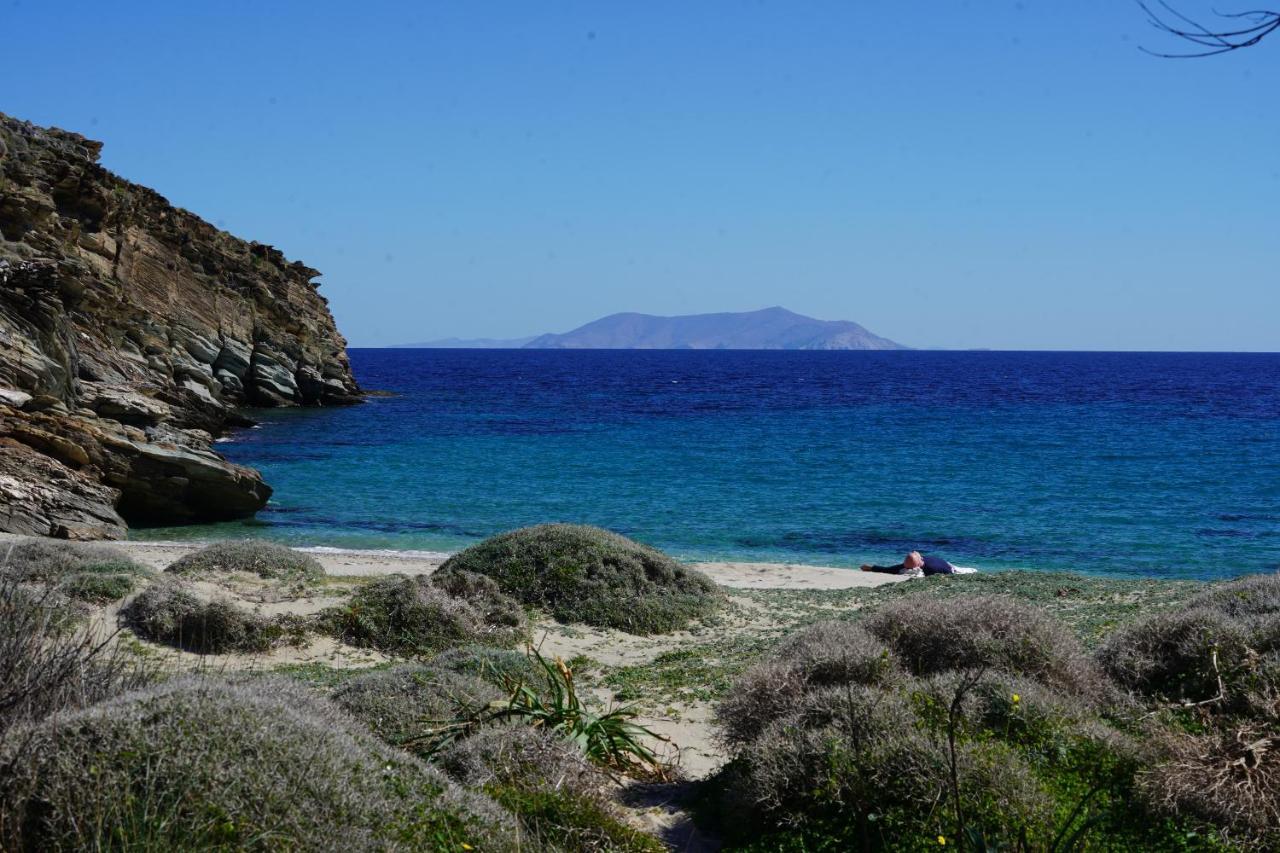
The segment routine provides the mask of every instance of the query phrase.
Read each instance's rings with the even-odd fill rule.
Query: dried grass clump
[[[437,573],[444,578],[461,570],[493,577],[503,591],[526,604],[547,610],[558,620],[620,629],[639,634],[661,633],[683,628],[692,620],[711,614],[723,599],[714,583],[702,573],[688,568],[657,550],[599,528],[563,524],[547,524],[516,530],[490,538],[448,559]]]
[[[350,643],[405,655],[428,655],[454,646],[472,644],[512,646],[527,634],[527,618],[522,608],[513,600],[487,585],[467,583],[475,599],[456,597],[445,590],[448,585],[422,576],[412,577],[394,574],[361,586],[345,605],[327,610],[322,621],[332,633]]]
[[[37,583],[54,587],[69,598],[91,604],[105,604],[124,598],[156,572],[134,561],[121,551],[112,547],[33,538],[28,538],[0,546],[0,573],[26,583]]]
[[[47,588],[27,588],[0,574],[0,736],[13,727],[41,719],[57,711],[78,708],[141,685],[146,679],[146,674],[136,661],[84,630],[74,630],[68,625],[67,604],[60,594]]]
[[[7,782],[0,800],[0,849],[257,849],[330,850],[442,849],[516,850],[515,821],[491,800],[461,790],[442,774],[382,744],[331,706],[293,683],[263,678],[239,683],[187,677],[50,719],[26,732],[25,749],[17,754],[0,746]]]
[[[217,542],[182,557],[167,567],[165,571],[189,578],[222,582],[235,581],[239,575],[261,581],[268,581],[300,591],[322,580],[325,576],[325,571],[319,562],[311,556],[274,543],[251,540]]]
[[[332,696],[333,701],[351,715],[364,723],[384,741],[422,755],[429,754],[438,743],[433,733],[469,716],[481,708],[506,698],[499,689],[477,677],[430,666],[408,665],[368,673],[346,682]]]
[[[1101,699],[1109,692],[1106,679],[1069,629],[1046,612],[1005,596],[983,596],[942,600],[906,600],[885,606],[862,623],[870,633],[884,641],[914,675],[923,676],[954,670],[985,668],[1023,675],[1087,699]]]
[[[773,658],[756,664],[745,672],[735,687],[717,707],[717,716],[725,742],[732,747],[752,741],[772,721],[794,710],[809,691],[825,686],[852,684],[867,686],[886,685],[902,681],[903,674],[896,657],[883,643],[859,626],[846,622],[830,621],[816,624],[794,635],[782,644]]]
[[[1242,724],[1218,729],[1202,735],[1184,735],[1173,741],[1173,757],[1142,776],[1140,788],[1146,799],[1160,809],[1170,813],[1188,815],[1217,827],[1224,828],[1242,844],[1259,849],[1276,849],[1280,844],[1280,725],[1280,716],[1263,723]]]
[[[247,653],[265,652],[283,636],[284,631],[271,620],[247,610],[225,598],[205,598],[189,586],[175,579],[165,578],[150,585],[125,606],[121,613],[124,623],[141,638],[202,654]]]

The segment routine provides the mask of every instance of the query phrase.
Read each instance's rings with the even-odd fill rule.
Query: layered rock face
[[[229,426],[243,425],[240,406],[335,405],[359,401],[360,391],[350,371],[343,340],[313,280],[319,273],[265,245],[242,241],[173,206],[155,192],[119,178],[97,164],[101,144],[62,130],[40,128],[0,114],[0,530],[72,538],[118,538],[130,524],[170,524],[246,517],[264,505],[272,492],[256,471],[226,462],[211,450],[213,438]]]

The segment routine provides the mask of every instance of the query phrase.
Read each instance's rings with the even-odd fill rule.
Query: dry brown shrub
[[[902,676],[896,657],[885,645],[860,627],[848,622],[829,621],[816,624],[792,636],[781,645],[775,656],[749,668],[717,707],[717,716],[725,742],[732,747],[750,741],[774,720],[791,712],[801,703],[808,692],[827,686],[850,685],[884,685],[900,681]]]
[[[131,600],[121,612],[124,622],[139,637],[201,654],[258,653],[267,651],[285,635],[283,629],[271,620],[222,597],[206,598],[185,583],[174,578],[166,577],[153,583]]]
[[[1227,830],[1243,842],[1265,849],[1277,849],[1269,845],[1280,843],[1280,731],[1274,718],[1268,722],[1237,725],[1200,735],[1182,735],[1171,742],[1173,757],[1142,776],[1139,785],[1147,799],[1158,808],[1176,814],[1187,814]]]
[[[1098,667],[1084,651],[1075,635],[1062,623],[1041,609],[1002,595],[939,600],[907,600],[883,607],[863,622],[868,631],[886,643],[913,674],[923,676],[954,670],[994,669],[1026,676],[1093,702],[1107,696],[1109,685]]]

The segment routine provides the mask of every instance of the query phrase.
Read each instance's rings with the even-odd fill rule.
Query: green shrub
[[[204,654],[219,654],[235,652],[250,653],[265,652],[283,636],[283,631],[274,621],[249,611],[225,598],[205,599],[189,586],[175,579],[166,578],[152,584],[127,604],[121,613],[124,623],[141,638]]]
[[[70,598],[92,604],[106,604],[126,597],[155,572],[134,561],[120,550],[106,546],[75,543],[47,539],[31,538],[16,541],[9,545],[0,545],[0,572],[26,583],[38,583],[53,586]]]
[[[443,738],[437,734],[452,733],[453,724],[482,708],[505,699],[502,691],[477,677],[431,666],[407,665],[357,676],[339,687],[332,695],[333,701],[351,715],[365,724],[384,741],[424,756],[430,756]]]
[[[898,601],[881,608],[862,623],[868,631],[890,646],[908,670],[919,677],[954,670],[989,668],[1023,675],[1047,684],[1053,684],[1080,697],[1101,700],[1110,688],[1103,674],[1066,627],[1044,611],[1005,596]]]
[[[479,788],[491,785],[516,785],[533,789],[563,790],[578,796],[605,802],[610,784],[607,776],[586,760],[581,750],[569,741],[539,727],[518,725],[484,727],[468,737],[456,740],[436,756],[435,764],[466,787]]]
[[[187,677],[52,719],[27,731],[22,752],[14,756],[10,746],[0,747],[0,761],[8,766],[0,802],[0,848],[16,850],[131,849],[388,850],[516,850],[515,821],[489,799],[463,791],[444,776],[407,755],[382,745],[362,728],[301,687],[283,680],[257,679],[240,683]]]
[[[492,537],[448,559],[437,573],[444,578],[461,570],[494,577],[501,589],[524,603],[547,610],[559,621],[583,623],[643,634],[667,632],[685,627],[691,621],[714,612],[722,598],[714,583],[702,573],[689,569],[657,550],[599,528],[562,524],[549,524],[520,529]]]
[[[473,599],[453,596],[438,582],[426,577],[393,574],[364,585],[355,592],[347,604],[325,611],[321,622],[332,633],[349,643],[404,655],[428,655],[461,644],[511,646],[527,634],[527,620],[521,606],[489,584],[469,584]]]
[[[819,623],[785,641],[774,657],[749,669],[716,709],[731,760],[715,779],[711,810],[733,843],[761,850],[912,849],[937,846],[940,835],[965,849],[1048,849],[1100,841],[1122,849],[1152,839],[1178,838],[1178,827],[1159,835],[1134,794],[1135,775],[1157,752],[1115,730],[1104,718],[1115,692],[1076,643],[1043,614],[999,598],[957,599],[888,606],[860,623]]]
[[[449,745],[434,758],[438,766],[465,786],[484,790],[519,817],[527,838],[544,849],[569,851],[592,850],[631,851],[642,853],[667,849],[657,840],[621,823],[616,809],[608,795],[612,784],[604,773],[586,761],[581,751],[572,743],[541,728],[521,725],[487,727]]]
[[[166,571],[192,578],[211,579],[224,575],[238,573],[256,575],[260,579],[309,584],[324,579],[325,571],[315,558],[278,544],[253,540],[216,542],[182,557],[167,567]]]
[[[542,676],[542,670],[531,656],[521,651],[474,645],[449,649],[432,658],[429,663],[430,667],[475,676],[497,687],[509,690],[512,684],[521,683],[537,686]]]
[[[671,848],[657,839],[623,823],[610,811],[597,802],[562,790],[536,789],[520,786],[494,784],[487,787],[486,792],[518,818],[530,846],[552,853],[578,853],[582,851],[609,851],[613,853],[663,853]]]

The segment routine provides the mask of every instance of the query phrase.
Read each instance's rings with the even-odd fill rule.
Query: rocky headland
[[[341,336],[314,280],[319,273],[268,245],[241,240],[174,206],[156,192],[118,177],[98,164],[102,144],[64,130],[38,127],[0,113],[0,531],[78,539],[119,538],[131,524],[179,524],[250,516],[265,504],[272,491],[257,471],[227,462],[212,450],[213,439],[227,428],[248,423],[239,408],[347,404],[360,400]]]

